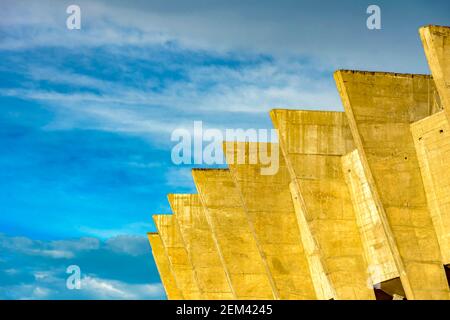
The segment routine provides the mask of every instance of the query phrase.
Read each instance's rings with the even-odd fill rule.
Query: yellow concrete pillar
[[[443,264],[450,265],[450,127],[449,122],[443,111],[438,113],[417,122],[411,125],[413,135],[427,198],[429,208],[440,246]]]
[[[428,208],[413,139],[410,129],[410,124],[431,114],[436,105],[431,94],[434,84],[430,76],[350,71],[337,71],[334,76],[343,102],[350,126],[361,160],[368,183],[373,193],[373,198],[380,212],[381,222],[386,235],[401,278],[402,283],[408,299],[449,299],[449,293],[438,242]]]
[[[281,110],[272,110],[271,116],[275,126],[279,131],[280,144],[291,176],[291,192],[304,246],[310,266],[316,293],[319,299],[375,299],[373,288],[368,283],[369,275],[364,257],[363,249],[349,192],[342,171],[341,156],[353,150],[354,146],[344,113],[335,112],[324,112]]]
[[[232,286],[238,299],[273,299],[279,297],[266,263],[261,254],[261,250],[255,239],[255,235],[250,225],[246,214],[242,206],[240,197],[229,171],[221,169],[195,169],[192,174],[208,221],[224,265]]]
[[[148,238],[152,249],[152,253],[163,285],[168,299],[171,300],[179,300],[183,299],[183,295],[178,287],[167,256],[162,242],[160,236],[156,233],[148,233]]]
[[[244,208],[255,231],[256,237],[266,259],[281,299],[310,300],[316,298],[308,264],[302,243],[289,187],[290,177],[283,157],[279,155],[279,145],[264,143],[239,143],[232,142],[224,144],[226,159],[235,183],[240,193]],[[271,175],[262,174],[262,169],[269,166],[267,158],[272,159],[274,170]]]
[[[449,164],[449,146],[450,142],[449,131],[450,107],[450,27],[434,26],[426,26],[419,30],[425,52],[439,96],[434,99],[442,102],[444,111],[419,121],[411,126],[416,147],[425,188],[432,218],[438,238],[444,263],[449,265],[450,261],[450,207],[449,203],[450,197],[450,181],[447,177],[450,168]],[[445,120],[445,111],[448,115]]]
[[[381,289],[381,283],[399,278],[400,274],[397,268],[393,254],[388,241],[388,237],[383,228],[381,220],[381,214],[375,203],[373,192],[367,180],[364,171],[358,150],[355,150],[342,158],[343,170],[350,192],[356,216],[356,220],[360,233],[365,255],[373,285]],[[394,292],[398,295],[404,296],[404,292]]]
[[[197,277],[199,288],[204,299],[213,300],[217,299],[226,300],[235,298],[226,273],[217,250],[217,248],[212,236],[212,232],[207,222],[200,199],[197,194],[170,194],[168,197],[171,207],[179,226],[184,243]]]
[[[184,298],[190,300],[203,299],[198,285],[197,278],[180,233],[178,225],[173,215],[154,215],[153,218],[161,239],[178,287],[180,290]]]
[[[427,59],[438,91],[449,120],[450,120],[450,27],[434,26],[428,26],[420,29],[419,33],[421,37]]]

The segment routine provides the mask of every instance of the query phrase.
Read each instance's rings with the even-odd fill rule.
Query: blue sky
[[[197,119],[212,128],[272,128],[267,112],[273,108],[293,108],[342,110],[332,77],[332,71],[341,68],[419,73],[429,73],[417,31],[418,27],[428,24],[449,25],[450,2],[445,1],[185,1],[22,1],[2,0],[0,8],[0,299],[102,299],[107,298],[156,299],[165,297],[144,233],[155,230],[150,217],[154,213],[170,213],[166,193],[195,192],[189,167],[172,165],[170,133],[177,128],[191,129]],[[65,268],[73,263],[80,266],[83,278],[82,290],[67,290]],[[379,4],[382,14],[382,30],[371,31],[366,28],[366,9],[369,4]],[[82,30],[66,29],[66,6],[77,3],[82,11]]]

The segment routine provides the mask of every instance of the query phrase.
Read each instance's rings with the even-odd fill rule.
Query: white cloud
[[[160,90],[143,89],[137,84],[112,83],[98,78],[68,71],[30,66],[27,73],[33,79],[44,79],[59,84],[67,84],[73,78],[73,89],[64,93],[39,89],[40,87],[0,89],[1,95],[19,97],[43,103],[54,111],[56,115],[53,121],[44,126],[44,130],[68,130],[76,128],[114,132],[142,137],[165,148],[171,144],[170,135],[173,130],[182,127],[192,127],[193,121],[202,120],[206,126],[219,129],[236,128],[254,127],[255,117],[261,113],[268,119],[267,111],[274,108],[292,108],[340,110],[340,102],[332,80],[316,79],[314,74],[302,64],[297,62],[287,63],[283,61],[269,61],[245,65],[240,67],[192,65],[182,67],[186,79],[170,82]],[[91,86],[99,92],[80,91],[86,86]]]
[[[5,273],[9,275],[15,275],[20,273],[20,270],[19,270],[15,268],[12,268],[4,270]]]
[[[81,280],[81,289],[86,295],[86,293],[95,299],[125,299],[129,300],[140,299],[156,299],[164,296],[164,289],[161,284],[130,284],[119,281],[98,278],[87,276]]]
[[[0,299],[36,300],[43,299],[69,299],[74,298],[102,300],[103,299],[128,299],[132,300],[151,299],[162,299],[166,295],[162,284],[156,283],[151,284],[127,283],[121,281],[101,278],[92,275],[81,277],[81,290],[67,290],[64,278],[51,278],[47,279],[47,275],[39,275],[34,283],[29,283],[6,286],[0,286]]]
[[[106,242],[107,247],[111,250],[118,253],[122,253],[134,256],[136,256],[149,253],[149,245],[147,237],[140,236],[124,235],[120,235],[115,237],[109,238]]]
[[[99,246],[99,240],[92,238],[83,238],[71,240],[51,241],[47,242],[38,240],[34,240],[24,237],[10,237],[0,234],[0,248],[28,255],[47,257],[55,259],[69,259],[75,257],[76,253],[89,250],[96,250]]]
[[[402,72],[427,72],[426,60],[420,54],[421,48],[417,33],[417,27],[430,23],[445,24],[448,20],[446,13],[450,7],[445,1],[427,3],[416,1],[409,6],[408,18],[392,20],[392,16],[401,16],[404,12],[404,4],[382,4],[382,12],[387,14],[381,32],[369,32],[366,27],[366,5],[352,1],[328,1],[317,3],[306,1],[280,1],[275,5],[270,1],[227,1],[219,4],[210,2],[177,0],[171,1],[154,0],[148,1],[128,1],[125,5],[122,1],[102,0],[92,1],[78,0],[82,13],[82,30],[68,31],[65,26],[67,3],[48,0],[33,2],[22,0],[6,0],[1,12],[0,26],[7,31],[0,45],[0,50],[25,50],[30,48],[51,46],[72,48],[115,46],[114,47],[163,45],[175,43],[185,49],[226,53],[232,51],[239,52],[262,53],[277,56],[312,56],[330,68],[343,68],[381,69]]]
[[[7,259],[0,266],[0,299],[163,299],[165,295],[163,287],[152,273],[156,271],[151,266],[149,245],[145,236],[122,235],[102,242],[100,246],[89,238],[52,241],[43,241],[30,239],[23,237],[9,237],[0,233],[0,251]],[[66,286],[67,275],[66,270],[67,266],[74,263],[81,267],[81,290],[69,290]],[[42,254],[45,250],[52,251],[51,247],[65,248],[71,252],[77,260],[60,259],[59,254]],[[129,262],[133,272],[122,266],[104,264],[103,258],[112,260],[123,259]],[[86,250],[98,250],[99,257],[102,261],[95,261],[97,253],[86,256],[75,256],[79,253]],[[42,259],[35,259],[34,255],[39,254]],[[148,274],[144,273],[148,267]],[[117,256],[123,254],[128,256]]]
[[[98,239],[89,237],[83,237],[78,239],[72,240],[58,240],[50,242],[50,246],[57,249],[61,249],[73,251],[84,251],[95,250],[99,248],[100,246],[100,242]]]
[[[136,222],[134,223],[126,224],[117,229],[109,228],[111,229],[98,228],[87,226],[83,226],[79,227],[79,231],[85,234],[97,237],[101,239],[107,239],[122,236],[141,236],[152,230],[153,226],[150,222]]]
[[[69,259],[74,257],[75,256],[73,252],[69,251],[59,250],[31,250],[27,253],[36,255],[49,257],[57,259]]]

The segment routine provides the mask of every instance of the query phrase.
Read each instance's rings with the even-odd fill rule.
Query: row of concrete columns
[[[450,299],[446,269],[450,259],[450,27],[427,26],[419,30],[432,75],[420,75],[340,70],[333,75],[346,112],[286,110],[273,110],[270,115],[279,136],[279,143],[223,143],[229,169],[194,169],[192,173],[198,194],[173,194],[168,197],[173,214],[153,216],[158,232],[148,234],[159,273],[169,299],[345,299],[370,300],[388,296],[395,299]],[[274,174],[260,174],[264,165],[257,156],[261,147],[270,152],[280,151],[278,169]]]

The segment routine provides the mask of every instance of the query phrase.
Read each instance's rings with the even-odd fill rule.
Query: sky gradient
[[[426,24],[449,25],[450,1],[255,1],[154,1],[22,1],[3,0],[0,7],[0,299],[156,299],[165,298],[145,234],[155,230],[150,215],[171,212],[166,197],[167,193],[195,192],[189,166],[175,166],[171,161],[171,132],[178,127],[192,130],[193,121],[203,121],[203,127],[224,129],[272,128],[267,111],[274,108],[297,108],[317,110],[343,110],[331,75],[335,69],[354,69],[416,73],[429,73],[417,29]],[[366,9],[371,3],[381,6],[382,29],[373,31],[366,29]],[[74,3],[80,6],[82,15],[81,31],[66,29],[66,7]],[[67,290],[65,269],[72,264],[81,266],[82,290]]]

